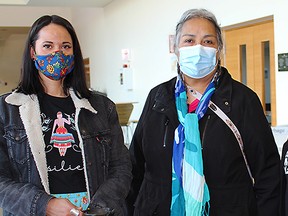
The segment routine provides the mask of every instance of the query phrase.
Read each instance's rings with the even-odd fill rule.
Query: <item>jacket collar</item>
[[[170,107],[172,103],[174,107],[175,105],[175,101],[174,92],[176,80],[176,78],[174,78],[160,85],[155,95],[155,100],[154,104],[153,109],[159,112],[167,112]]]
[[[34,104],[35,104],[39,105],[37,97],[35,94],[31,95],[26,95],[22,93],[13,92],[13,93],[6,98],[6,102],[13,105],[20,106],[28,106]],[[98,113],[97,112],[92,106],[88,100],[89,99],[83,98],[78,98],[74,92],[73,89],[69,89],[70,95],[74,103],[76,110],[79,109],[84,108],[94,113]]]
[[[231,76],[228,72],[226,68],[222,67],[221,68],[221,72],[218,83],[217,82],[215,94],[213,95],[211,99],[224,113],[228,113],[231,111],[232,95],[232,80]]]
[[[157,112],[161,113],[167,116],[167,120],[165,121],[169,120],[176,128],[178,124],[179,124],[177,114],[175,102],[174,89],[175,89],[176,77],[166,82],[161,84],[157,87],[156,88],[157,90],[155,94],[153,105],[152,109]]]
[[[221,74],[219,78],[219,80],[216,86],[216,90],[214,95],[213,95],[211,100],[220,108],[223,112],[228,113],[231,111],[232,91],[232,80],[231,76],[225,67],[221,67]],[[176,78],[174,78],[169,81],[165,82],[165,83],[160,85],[157,92],[155,96],[155,102],[154,100],[153,110],[169,115],[169,111],[173,110],[174,106],[175,110],[176,113],[176,109],[174,93]]]
[[[5,99],[7,103],[14,105],[19,106],[20,117],[22,121],[27,134],[28,141],[38,170],[42,185],[47,193],[50,194],[48,179],[47,165],[46,160],[45,146],[45,142],[43,137],[40,113],[41,112],[37,95],[27,95],[20,93],[13,92]],[[97,112],[92,106],[88,100],[84,98],[81,99],[77,97],[73,90],[70,90],[70,94],[73,101],[76,109],[75,118],[75,122],[78,122],[79,113],[82,108],[90,111],[96,114]],[[78,126],[76,123],[77,131],[79,132]],[[81,141],[80,145],[83,143]]]
[[[81,98],[81,99],[77,97],[73,90],[74,89],[70,89],[70,95],[74,103],[76,110],[76,111],[82,109],[80,108],[86,109],[92,112],[93,113],[97,114],[97,112],[92,106],[88,100],[89,99],[83,98]]]

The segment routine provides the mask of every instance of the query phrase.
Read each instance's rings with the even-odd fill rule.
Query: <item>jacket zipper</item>
[[[164,125],[165,125],[165,130],[163,144],[164,149],[166,146],[166,142],[168,129],[169,119],[167,119]]]
[[[208,115],[207,120],[205,124],[205,125],[202,136],[202,140],[201,145],[202,143],[202,148],[203,150],[204,140],[205,136],[208,124],[209,121],[211,117],[211,115]]]

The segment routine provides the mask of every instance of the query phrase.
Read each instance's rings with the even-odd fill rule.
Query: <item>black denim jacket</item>
[[[45,152],[44,149],[45,144],[42,135],[39,103],[36,95],[26,95],[19,93],[10,93],[3,95],[0,99],[0,205],[4,210],[4,216],[12,215],[25,216],[30,215],[45,216],[47,203],[52,197],[49,193],[49,186]],[[115,215],[124,215],[123,209],[124,201],[129,189],[131,180],[131,164],[128,151],[123,142],[123,136],[121,128],[119,124],[115,104],[105,96],[94,94],[89,100],[77,98],[75,94],[71,91],[71,96],[76,108],[76,112],[75,121],[84,160],[85,174],[87,185],[87,189],[90,199],[90,208],[94,208],[98,205],[104,205],[115,210]]]

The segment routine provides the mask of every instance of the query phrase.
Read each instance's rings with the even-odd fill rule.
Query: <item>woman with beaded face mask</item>
[[[193,9],[185,12],[176,27],[175,44],[174,49],[178,59],[178,76],[157,86],[150,91],[129,149],[132,162],[132,170],[133,178],[131,188],[127,200],[129,208],[129,215],[140,216],[156,215],[163,216],[265,216],[278,215],[279,207],[279,154],[270,128],[257,95],[250,89],[233,79],[225,67],[221,66],[220,59],[223,44],[221,30],[214,15],[205,9]]]
[[[108,213],[121,216],[125,214],[124,202],[131,182],[131,164],[128,151],[124,144],[122,131],[118,121],[115,104],[106,97],[91,91],[86,87],[83,59],[76,34],[71,24],[65,19],[56,15],[50,16],[46,15],[35,21],[30,30],[24,52],[21,79],[19,84],[15,91],[1,96],[0,101],[0,204],[4,211],[4,216],[9,215],[25,216],[30,215],[45,216],[84,215],[85,212],[103,208]]]

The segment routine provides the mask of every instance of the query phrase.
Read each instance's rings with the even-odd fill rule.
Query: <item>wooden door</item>
[[[91,87],[90,80],[90,62],[89,58],[85,58],[84,60],[83,58],[84,63],[85,75],[87,86],[89,88]]]
[[[274,47],[274,25],[273,20],[266,20],[266,21],[254,24],[224,30],[225,43],[224,58],[224,64],[231,74],[233,78],[243,83],[255,91],[259,97],[268,120],[272,126],[276,126],[276,107],[275,72]]]

